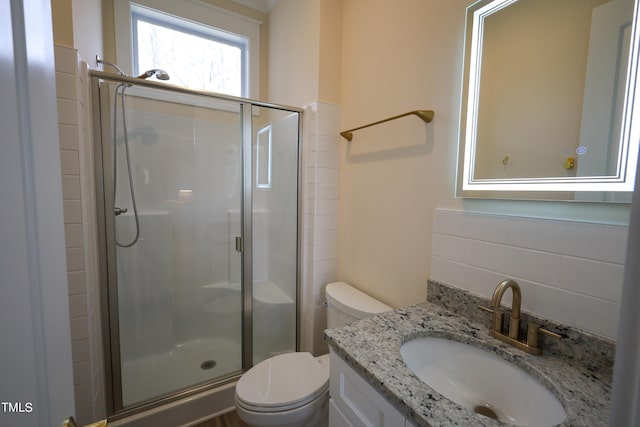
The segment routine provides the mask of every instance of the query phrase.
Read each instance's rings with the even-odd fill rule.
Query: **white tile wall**
[[[99,320],[97,269],[95,247],[95,226],[92,143],[90,139],[88,72],[86,63],[81,61],[75,49],[55,45],[59,132],[67,263],[68,283],[76,414],[76,419],[81,425],[105,418],[104,389],[101,344],[101,334]]]
[[[302,298],[302,350],[318,354],[327,353],[327,347],[323,337],[323,332],[326,327],[326,314],[324,290],[326,284],[336,279],[337,265],[338,214],[339,192],[339,148],[340,106],[333,104],[317,102],[305,108],[305,139],[303,147],[304,181],[303,201],[304,219],[304,240]]]
[[[431,278],[461,288],[485,297],[491,297],[497,284],[505,278],[513,278],[521,285],[523,310],[560,322],[584,329],[614,339],[616,337],[625,261],[627,226],[608,225],[562,220],[541,219],[441,209],[437,209],[434,216]]]

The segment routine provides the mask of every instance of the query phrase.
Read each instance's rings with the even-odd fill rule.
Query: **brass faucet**
[[[509,325],[509,338],[516,339],[517,341],[519,334],[519,329],[521,305],[521,291],[519,285],[514,280],[508,279],[501,282],[495,289],[491,302],[491,307],[494,311],[494,316],[499,310],[504,293],[508,288],[512,289],[513,298],[512,301],[512,308]],[[498,330],[496,331],[502,333],[502,324]],[[494,327],[496,326],[494,322]]]
[[[541,349],[539,346],[538,333],[543,333],[556,338],[561,338],[561,336],[543,328],[540,325],[530,322],[528,326],[528,331],[526,341],[520,341],[519,337],[521,302],[521,290],[518,284],[514,280],[508,279],[501,282],[496,288],[492,297],[490,308],[481,306],[479,308],[493,314],[492,328],[490,330],[490,336],[514,346],[528,353],[537,355],[541,354]],[[508,335],[503,332],[503,312],[500,307],[503,296],[507,289],[511,289],[513,293],[511,314],[509,322]]]

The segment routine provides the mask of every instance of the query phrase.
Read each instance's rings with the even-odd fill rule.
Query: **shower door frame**
[[[302,198],[299,193],[302,185],[303,108],[276,104],[204,91],[195,90],[172,85],[115,74],[90,70],[93,124],[94,170],[96,195],[97,247],[98,251],[100,302],[107,414],[110,420],[120,419],[144,411],[155,408],[180,399],[227,384],[236,380],[253,365],[253,249],[252,245],[253,151],[253,107],[264,107],[298,114],[297,169],[297,186],[296,299],[296,317],[295,350],[299,351],[301,330],[302,234]],[[115,232],[115,217],[106,213],[112,204],[112,183],[105,182],[103,166],[103,147],[109,146],[112,142],[103,143],[104,136],[103,126],[110,133],[110,123],[102,123],[101,114],[105,108],[112,114],[107,105],[103,105],[100,94],[101,84],[107,82],[124,83],[176,93],[203,97],[235,103],[239,106],[241,145],[242,188],[241,207],[241,233],[243,244],[241,257],[242,283],[242,370],[238,373],[232,373],[222,378],[196,385],[129,406],[124,408],[122,394],[116,263]]]

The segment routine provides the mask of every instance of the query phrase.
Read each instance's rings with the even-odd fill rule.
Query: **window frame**
[[[194,0],[176,2],[171,0],[114,0],[114,12],[116,51],[116,61],[127,74],[134,75],[137,71],[134,66],[137,62],[134,56],[135,26],[134,15],[143,16],[142,21],[213,40],[218,37],[224,44],[245,46],[242,61],[242,98],[259,98],[260,54],[260,28],[263,22]]]

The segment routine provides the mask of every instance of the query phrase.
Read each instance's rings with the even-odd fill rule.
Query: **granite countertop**
[[[611,389],[611,385],[589,372],[556,356],[544,356],[536,356],[530,355],[490,337],[486,327],[432,303],[426,302],[368,318],[346,326],[325,331],[325,337],[331,348],[417,426],[450,426],[457,425],[492,426],[505,425],[497,421],[478,415],[444,397],[417,378],[403,362],[399,348],[405,341],[424,336],[442,337],[469,344],[492,352],[518,366],[537,379],[553,393],[562,404],[568,416],[562,426],[607,426]]]

